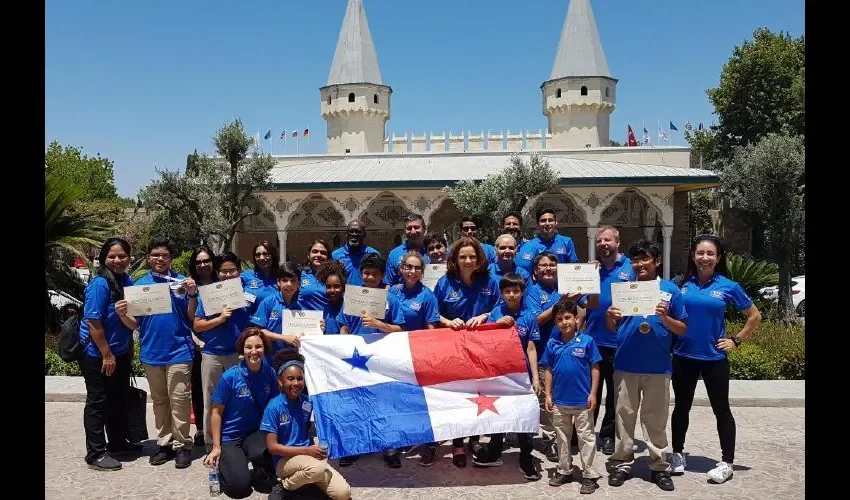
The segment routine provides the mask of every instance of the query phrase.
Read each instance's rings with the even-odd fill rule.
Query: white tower
[[[610,115],[615,106],[617,80],[611,77],[602,47],[589,0],[570,0],[569,6],[550,78],[541,85],[543,113],[548,119],[552,141],[546,148],[576,148],[609,146]]]
[[[376,54],[362,0],[349,0],[345,14],[328,80],[327,86],[320,88],[322,117],[327,123],[328,153],[349,153],[382,152],[385,133],[385,125],[390,116],[390,96],[393,89],[383,84]]]

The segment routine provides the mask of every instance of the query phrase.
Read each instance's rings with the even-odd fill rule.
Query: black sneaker
[[[523,472],[525,479],[529,481],[536,481],[540,480],[542,476],[538,471],[535,464],[533,457],[529,454],[521,454],[519,458],[519,463],[520,467]]]
[[[652,480],[661,490],[666,491],[674,491],[674,484],[671,477],[670,473],[666,471],[652,471],[651,476]]]
[[[545,448],[545,455],[547,459],[552,462],[559,462],[559,454],[557,448],[556,442],[549,442]]]
[[[501,457],[501,453],[492,452],[489,447],[480,447],[478,454],[473,454],[472,459],[474,466],[481,467],[495,467],[503,465],[503,462]]]
[[[573,479],[571,474],[562,474],[556,470],[549,482],[550,486],[558,487],[568,483],[571,483]]]
[[[424,467],[429,467],[435,463],[436,453],[436,446],[423,446],[420,454],[420,458],[417,464]]]
[[[468,448],[470,452],[474,455],[474,454],[479,453],[483,446],[480,442],[479,439],[473,439],[471,437],[468,443]]]
[[[460,453],[458,454],[453,454],[452,461],[453,465],[459,468],[465,468],[467,464],[467,458],[465,453]]]
[[[600,487],[599,486],[596,480],[587,478],[583,478],[581,483],[580,494],[590,494]]]
[[[394,469],[401,468],[401,459],[399,453],[395,453],[390,455],[383,455],[384,460],[388,467]]]
[[[107,450],[110,454],[115,455],[124,455],[137,453],[141,453],[143,448],[142,444],[136,444],[125,441],[122,443],[114,446],[111,442],[107,447]]]
[[[94,461],[88,464],[88,468],[95,470],[102,471],[113,471],[122,469],[122,464],[118,461],[112,457],[105,453]]]
[[[191,451],[185,448],[181,448],[176,452],[175,465],[176,469],[182,469],[186,468],[190,466],[192,462]]]
[[[600,445],[601,452],[605,455],[612,455],[615,450],[615,446],[614,439],[609,437],[604,437],[606,438],[602,438],[601,447]]]
[[[195,436],[194,437],[194,445],[200,447],[205,446],[205,440],[203,431],[202,430],[198,432],[197,432]]]
[[[156,454],[150,457],[149,464],[155,466],[162,465],[176,456],[176,452],[172,448],[160,446]]]
[[[622,486],[628,477],[628,473],[626,471],[619,469],[614,469],[609,473],[608,480],[608,485],[610,486],[617,487]]]
[[[339,459],[339,466],[342,467],[346,467],[350,466],[354,463],[359,459],[359,455],[355,455],[353,456],[343,457]]]

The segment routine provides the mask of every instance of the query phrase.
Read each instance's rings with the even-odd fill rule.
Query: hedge
[[[58,340],[58,336],[49,334],[45,336],[45,376],[82,376],[78,363],[74,362],[66,362],[62,360],[57,351]],[[132,374],[139,377],[145,376],[144,370],[139,359],[139,343],[134,341],[134,351],[131,363]]]

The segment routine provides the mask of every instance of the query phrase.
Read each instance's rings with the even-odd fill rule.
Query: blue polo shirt
[[[249,323],[268,330],[274,333],[282,334],[282,321],[284,309],[300,310],[308,310],[300,301],[300,290],[293,298],[292,303],[288,305],[285,303],[281,293],[277,292],[272,295],[267,296],[262,302],[251,317]],[[275,340],[271,342],[271,352],[267,354],[268,359],[272,359],[275,353],[279,350],[290,345],[280,341]]]
[[[495,247],[491,244],[480,242],[487,257],[488,262],[492,264],[497,261],[497,256]],[[446,252],[446,256],[450,255],[452,247],[454,243],[449,246]]]
[[[523,244],[517,252],[515,259],[518,265],[531,273],[533,265],[534,258],[545,250],[555,254],[559,263],[568,263],[577,262],[578,258],[575,249],[574,243],[570,237],[559,234],[555,234],[553,238],[547,242],[544,241],[538,236]]]
[[[439,279],[434,290],[434,294],[437,298],[440,315],[450,320],[458,318],[467,321],[473,317],[486,313],[490,313],[499,302],[501,298],[498,282],[489,275],[479,276],[469,287],[459,279],[446,274]]]
[[[343,264],[346,274],[346,283],[352,285],[363,286],[363,284],[359,269],[360,263],[363,257],[368,254],[373,253],[380,255],[380,252],[371,246],[361,247],[358,252],[353,252],[346,242],[345,245],[334,250],[331,255],[332,260],[338,261]]]
[[[311,269],[307,268],[301,272],[301,280],[298,295],[298,300],[304,310],[322,310],[328,301],[324,284],[321,283]]]
[[[614,370],[640,374],[665,374],[670,375],[672,371],[672,359],[670,355],[670,350],[674,334],[669,331],[656,314],[645,317],[641,316],[626,316],[619,322],[616,334],[618,342],[614,363]],[[671,294],[668,309],[668,315],[672,318],[678,320],[686,320],[688,316],[685,309],[683,297],[678,287],[671,280],[660,280],[660,290]],[[650,331],[646,333],[640,332],[639,327],[645,321],[650,325]]]
[[[282,394],[278,394],[268,404],[264,412],[260,427],[261,431],[276,435],[278,443],[285,446],[302,447],[310,446],[308,431],[312,409],[312,405],[302,393],[296,400],[290,400]],[[272,454],[275,469],[281,456]]]
[[[428,256],[425,248],[410,248],[407,240],[400,245],[392,249],[388,255],[384,277],[384,283],[391,285],[402,283],[403,281],[399,268],[403,256],[411,250],[415,250],[419,252],[425,264],[429,264],[430,260]]]
[[[516,265],[515,260],[512,265],[513,269],[508,271],[503,271],[497,262],[491,263],[488,269],[490,276],[495,279],[497,284],[505,274],[512,272],[521,276],[525,281],[527,289],[532,283],[532,278],[528,271]]]
[[[195,347],[191,335],[191,329],[188,322],[187,311],[188,298],[186,294],[178,296],[171,290],[172,313],[142,316],[136,318],[139,324],[140,359],[142,363],[154,366],[162,366],[192,361]],[[135,283],[135,285],[170,283],[167,279],[154,276],[149,272]],[[173,278],[184,279],[184,276],[169,270],[168,275]]]
[[[108,283],[104,277],[98,275],[91,280],[85,289],[85,298],[83,308],[83,313],[80,324],[79,339],[80,344],[85,346],[84,353],[88,356],[101,359],[101,354],[94,342],[89,342],[89,319],[100,321],[112,354],[117,357],[129,353],[132,331],[123,324],[115,310],[115,303],[111,301]],[[122,286],[132,286],[133,282],[129,275],[124,274],[120,277]]]
[[[325,334],[339,334],[340,332],[339,315],[341,314],[343,307],[343,303],[338,304],[336,305],[329,302],[323,309],[323,318],[325,322]]]
[[[251,372],[243,359],[238,364],[227,369],[220,377],[212,397],[212,402],[224,406],[221,427],[221,442],[243,439],[259,428],[264,409],[271,398],[278,393],[277,386],[276,374],[271,365],[264,360],[261,369],[256,373]]]
[[[405,320],[405,330],[412,331],[426,329],[429,323],[439,323],[439,311],[436,297],[432,291],[419,282],[413,288],[408,290],[404,284],[393,285],[390,289],[388,294],[395,295],[397,300],[400,304]]]
[[[722,275],[715,274],[705,285],[701,285],[696,275],[683,284],[681,291],[689,320],[685,335],[680,337],[673,354],[693,359],[714,361],[726,358],[726,353],[716,348],[716,342],[725,337],[725,312],[728,304],[732,304],[739,311],[749,308],[753,303],[739,284]]]
[[[224,323],[204,332],[196,334],[205,343],[201,353],[224,356],[236,353],[236,342],[242,332],[249,324],[249,318],[246,306],[232,310],[230,318]],[[200,295],[197,300],[197,305],[196,316],[208,320],[218,317],[221,314],[206,315]]]
[[[603,265],[599,265],[600,283],[599,306],[593,309],[587,309],[584,333],[591,335],[599,346],[603,347],[616,348],[618,344],[617,334],[608,330],[605,321],[607,310],[612,305],[611,284],[621,282],[635,281],[636,277],[629,258],[621,253],[620,258],[616,260],[611,270],[605,269]],[[577,301],[584,308],[588,298],[586,294]]]
[[[256,270],[247,270],[242,272],[240,276],[245,293],[256,297],[252,303],[249,299],[248,314],[253,315],[256,311],[262,301],[268,296],[277,292],[277,282],[276,277],[271,275],[267,276],[257,272]]]
[[[537,254],[536,249],[535,240],[534,239],[523,242],[517,246],[516,253],[514,260],[516,266],[526,271],[526,274],[533,275],[533,261]]]
[[[537,317],[543,312],[553,307],[555,303],[559,301],[561,296],[557,289],[557,283],[551,288],[543,285],[538,282],[534,282],[526,291],[524,298],[524,303],[533,314]],[[552,319],[543,325],[539,325],[539,334],[540,338],[536,345],[538,352],[542,352],[546,347],[550,337],[560,336],[560,331]]]
[[[405,322],[405,316],[403,312],[399,301],[398,296],[388,293],[385,317],[381,321],[388,324],[400,326],[404,330],[406,329]],[[363,326],[361,316],[352,316],[343,313],[341,309],[337,319],[339,326],[347,326],[349,330],[349,334],[357,334],[362,335],[376,333],[383,333],[375,327],[367,327]]]
[[[529,341],[538,342],[540,338],[538,325],[537,324],[536,315],[532,312],[523,304],[518,311],[511,312],[503,301],[491,311],[487,320],[488,324],[496,321],[505,316],[510,316],[514,318],[517,331],[522,344],[523,352],[527,354],[526,350]]]
[[[586,407],[592,385],[591,380],[591,367],[602,359],[593,338],[588,335],[579,333],[565,343],[559,334],[550,338],[539,363],[540,366],[549,367],[552,372],[553,380],[552,384],[553,402],[559,406]]]

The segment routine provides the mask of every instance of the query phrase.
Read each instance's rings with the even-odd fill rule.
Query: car
[[[792,277],[791,282],[792,303],[798,316],[805,317],[805,275]],[[765,287],[759,290],[762,297],[767,300],[778,301],[778,286],[772,286],[770,287]]]

